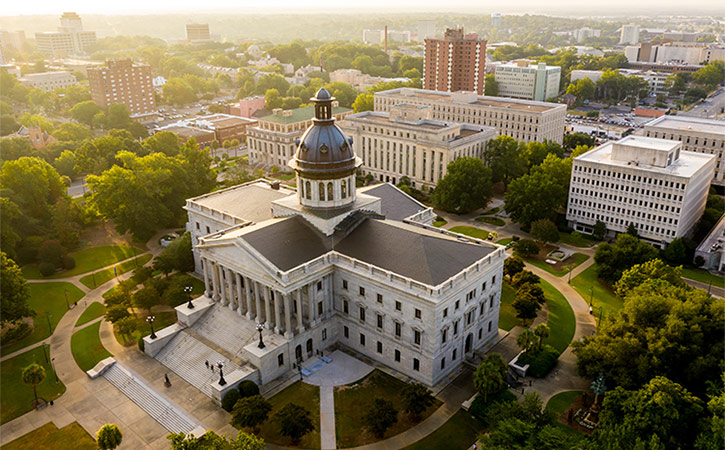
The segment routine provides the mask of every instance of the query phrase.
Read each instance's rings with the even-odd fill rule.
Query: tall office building
[[[152,113],[157,110],[156,105],[150,65],[137,65],[127,60],[108,60],[103,67],[88,69],[88,78],[93,101],[105,108],[114,103],[120,103],[126,105],[132,115],[143,115]]]
[[[491,14],[491,25],[494,27],[500,27],[501,25],[501,20],[502,16],[501,13],[496,12]]]
[[[446,29],[443,39],[425,39],[425,49],[423,79],[423,85],[424,89],[452,92],[459,91],[473,91],[482,96],[484,88],[486,46],[487,41],[479,39],[476,33],[464,34],[463,28],[456,29]]]
[[[539,101],[545,101],[558,95],[560,86],[561,68],[557,66],[547,66],[545,62],[537,65],[529,65],[529,61],[524,60],[495,66],[495,79],[499,89],[498,94],[502,97],[508,97]]]
[[[211,40],[209,24],[186,24],[186,32],[187,40],[191,42],[207,42]]]
[[[61,58],[70,55],[78,55],[86,53],[87,49],[96,42],[96,32],[92,31],[84,31],[81,19],[77,13],[71,12],[67,12],[62,15],[60,20],[61,25],[56,32],[45,32],[35,33],[38,50],[54,58]]]
[[[623,25],[621,29],[621,33],[620,40],[619,44],[638,44],[639,40],[640,29],[638,25],[632,24]]]

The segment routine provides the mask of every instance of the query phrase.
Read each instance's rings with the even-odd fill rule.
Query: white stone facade
[[[704,210],[715,163],[714,156],[681,151],[681,143],[637,136],[629,136],[616,142],[608,142],[574,159],[570,185],[567,218],[570,225],[578,231],[591,232],[597,220],[603,222],[610,234],[625,232],[630,223],[634,224],[640,237],[658,246],[688,234]]]

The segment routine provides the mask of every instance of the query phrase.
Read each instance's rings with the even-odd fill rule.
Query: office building
[[[0,49],[9,49],[22,50],[24,45],[26,42],[25,31],[16,31],[12,32],[10,31],[0,30]]]
[[[283,170],[287,169],[286,163],[292,158],[297,147],[297,140],[307,128],[311,126],[315,117],[315,109],[312,105],[292,110],[275,109],[272,114],[259,118],[257,126],[249,128],[247,142],[249,150],[249,162],[262,164],[268,167],[276,166]],[[346,116],[352,113],[352,109],[341,107],[333,100],[332,105],[332,116],[337,120],[341,120]]]
[[[434,386],[459,372],[464,362],[498,337],[498,318],[505,248],[423,224],[418,218],[434,216],[433,212],[388,183],[357,190],[354,173],[361,163],[349,145],[349,139],[334,124],[329,93],[321,89],[315,97],[316,120],[305,133],[289,165],[295,174],[299,190],[260,180],[186,200],[196,268],[205,281],[205,295],[195,300],[193,310],[184,304],[176,308],[178,323],[156,332],[156,338],[144,337],[144,351],[217,402],[244,380],[254,381],[266,392],[271,381],[299,376],[295,366],[315,361],[331,362],[331,358],[351,358],[329,350],[333,345],[347,348],[427,386]],[[223,361],[226,385],[220,385],[201,362],[205,360]]]
[[[697,221],[704,210],[715,165],[715,156],[683,151],[681,142],[632,135],[618,141],[610,141],[574,159],[570,185],[567,218],[570,226],[578,231],[591,233],[595,224],[600,221],[606,225],[609,236],[625,232],[632,223],[641,238],[660,248],[676,238],[686,236]]]
[[[488,141],[498,135],[496,129],[482,126],[435,121],[430,118],[432,108],[427,106],[399,104],[390,108],[390,112],[378,112],[368,111],[350,115],[340,124],[341,129],[352,138],[353,151],[364,161],[360,169],[363,175],[371,174],[376,180],[396,184],[404,176],[410,179],[414,188],[434,188],[440,179],[446,175],[448,164],[460,157],[473,157],[482,159]]]
[[[38,50],[54,58],[62,58],[71,55],[84,55],[90,47],[96,43],[96,32],[92,31],[84,31],[81,19],[75,12],[67,12],[62,15],[60,20],[61,25],[56,32],[44,32],[36,33],[36,42]]]
[[[679,116],[672,116],[666,115],[647,123],[640,133],[644,136],[661,139],[667,139],[681,142],[683,150],[693,152],[716,155],[715,171],[712,180],[713,185],[725,186],[725,161],[723,157],[725,146],[725,121],[717,120]]]
[[[131,60],[127,60],[107,60],[105,66],[97,68],[91,68],[87,70],[92,99],[103,108],[115,103],[120,103],[127,106],[132,116],[139,116],[156,113],[155,93],[152,82],[151,69],[149,65],[133,64]]]
[[[186,40],[192,43],[199,42],[207,42],[211,41],[211,37],[208,23],[204,24],[193,23],[191,24],[186,24]]]
[[[465,123],[496,128],[500,135],[507,135],[524,142],[548,140],[562,144],[566,114],[566,104],[560,104],[498,97],[480,96],[473,92],[444,92],[410,88],[399,88],[374,93],[374,111],[389,112],[393,106],[402,103],[427,106],[431,106],[431,119],[446,122]]]
[[[601,29],[592,29],[588,27],[583,27],[573,32],[573,36],[577,42],[581,42],[585,39],[592,37],[600,37],[601,33]]]
[[[464,34],[463,28],[446,29],[443,39],[426,39],[423,72],[423,89],[452,92],[461,91],[473,91],[482,96],[484,89],[486,46],[487,41],[479,39],[476,33]]]
[[[541,101],[558,96],[561,77],[561,68],[557,66],[549,66],[542,62],[537,65],[530,65],[528,60],[523,60],[505,64],[499,64],[495,66],[495,77],[499,90],[498,94],[502,97],[507,97]]]
[[[491,26],[494,27],[499,27],[501,26],[501,22],[502,14],[497,12],[491,14]]]
[[[419,20],[417,28],[417,41],[422,42],[426,39],[430,38],[434,38],[436,33],[436,27],[435,20],[429,20]]]
[[[197,127],[214,131],[216,139],[221,143],[225,141],[231,141],[236,139],[243,143],[246,138],[248,128],[257,125],[258,121],[254,119],[219,113],[207,116],[196,117],[193,122]]]
[[[165,126],[154,129],[154,134],[160,132],[165,131],[174,133],[186,143],[189,139],[194,138],[199,146],[200,148],[211,147],[212,142],[215,138],[215,134],[213,130],[203,129],[189,125],[175,124]]]
[[[236,116],[248,118],[252,118],[256,112],[265,108],[265,96],[253,96],[238,100],[238,103],[229,103],[227,113]]]
[[[666,79],[672,74],[664,72],[659,72],[651,70],[629,69],[617,69],[620,74],[629,77],[633,76],[643,79],[648,83],[650,95],[667,94]],[[577,69],[571,71],[570,78],[571,84],[586,77],[596,84],[605,71],[591,70],[583,70]]]
[[[70,72],[64,71],[57,71],[53,72],[48,72],[27,74],[17,80],[24,85],[33,88],[37,88],[49,92],[59,88],[64,88],[78,84],[77,80]]]
[[[638,25],[629,24],[622,26],[619,44],[636,44],[639,42],[639,38],[640,30]]]

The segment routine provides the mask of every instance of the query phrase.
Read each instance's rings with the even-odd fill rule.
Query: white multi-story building
[[[725,186],[725,162],[723,158],[725,150],[725,122],[718,120],[679,116],[670,116],[666,115],[648,123],[641,129],[641,134],[648,137],[672,140],[682,142],[682,150],[714,155],[716,157],[715,172],[711,182],[715,185]]]
[[[638,25],[632,24],[622,25],[619,44],[638,44],[639,40],[640,29]]]
[[[41,89],[45,91],[52,91],[58,88],[64,88],[78,84],[77,80],[70,72],[64,71],[55,71],[53,72],[48,72],[28,74],[18,80],[20,83],[29,87]]]
[[[81,19],[75,12],[67,12],[62,15],[60,20],[61,25],[56,32],[40,32],[35,34],[38,50],[58,59],[70,55],[77,55],[86,53],[87,49],[96,43],[96,31],[84,31]]]
[[[571,227],[579,231],[591,233],[597,221],[604,222],[610,235],[625,232],[631,223],[635,226],[640,237],[657,246],[663,246],[678,237],[686,236],[704,211],[711,179],[714,172],[715,156],[698,153],[681,151],[681,142],[638,136],[629,136],[618,141],[610,141],[574,159],[570,184],[567,219]]]
[[[353,145],[356,155],[362,158],[363,164],[361,170],[364,175],[372,174],[374,179],[395,184],[404,176],[411,180],[413,187],[434,187],[440,179],[446,175],[448,164],[459,157],[473,157],[482,159],[488,141],[498,135],[495,128],[430,120],[431,108],[427,106],[401,104],[392,107],[389,113],[367,111],[347,116],[340,126],[353,140]]]
[[[427,106],[431,106],[431,119],[446,122],[465,123],[496,128],[500,135],[506,135],[525,142],[550,140],[559,143],[563,141],[566,113],[566,105],[560,104],[498,97],[480,96],[473,92],[447,92],[408,88],[400,88],[374,93],[374,110],[380,112],[389,112],[393,106],[402,103]]]
[[[577,30],[574,30],[573,35],[577,42],[581,42],[585,39],[591,37],[598,37],[602,34],[600,29],[592,29],[588,27],[584,27]]]
[[[653,71],[653,70],[619,69],[617,69],[619,73],[625,76],[634,76],[647,81],[649,88],[649,93],[652,95],[666,94],[667,91],[665,82],[670,73]],[[573,84],[580,79],[587,78],[595,83],[603,76],[604,71],[594,70],[585,70],[577,69],[571,71],[570,80]]]
[[[501,26],[501,22],[502,14],[497,12],[495,12],[491,14],[491,26],[494,27],[499,27]]]
[[[226,392],[245,379],[264,385],[293,370],[294,365],[317,359],[332,345],[342,345],[431,387],[460,370],[462,363],[490,343],[497,334],[503,262],[507,255],[503,247],[428,226],[435,213],[388,183],[356,190],[355,172],[362,162],[353,152],[348,139],[333,121],[330,93],[320,89],[315,98],[316,117],[289,164],[297,176],[297,192],[273,182],[257,181],[187,200],[187,208],[197,270],[204,275],[205,295],[195,300],[192,309],[186,304],[176,307],[179,323],[158,331],[155,338],[145,337],[145,351],[218,402]],[[221,387],[202,362],[223,360],[226,385]]]
[[[549,66],[544,63],[540,63],[536,65],[530,65],[528,59],[509,63],[496,65],[494,73],[499,90],[498,94],[503,97],[508,97],[539,101],[545,101],[558,95],[561,77],[561,68],[557,66]]]

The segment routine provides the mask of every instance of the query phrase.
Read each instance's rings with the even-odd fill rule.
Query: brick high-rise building
[[[151,69],[149,65],[137,65],[127,60],[108,60],[105,66],[97,68],[88,68],[88,77],[92,99],[99,105],[105,108],[114,103],[121,103],[126,105],[132,115],[143,115],[157,111],[152,80]]]
[[[446,29],[443,39],[425,39],[425,53],[423,79],[423,89],[452,92],[461,91],[473,91],[480,95],[484,93],[485,59],[487,41],[478,39],[477,33],[464,34],[463,28]]]

